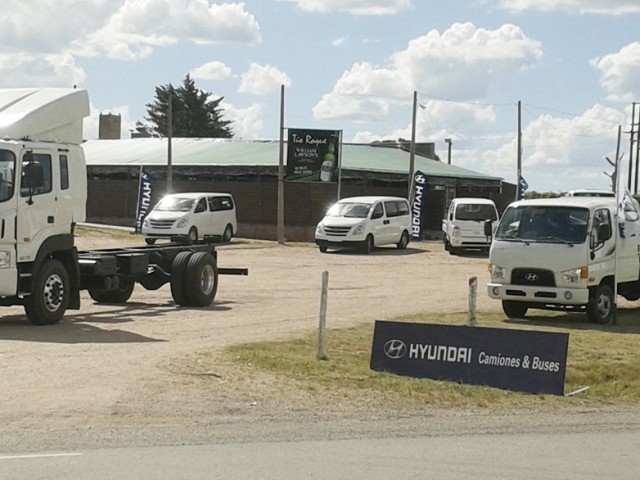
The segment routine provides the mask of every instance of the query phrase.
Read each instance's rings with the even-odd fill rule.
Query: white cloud
[[[243,3],[211,4],[206,0],[125,0],[121,7],[105,24],[100,30],[74,42],[75,51],[79,54],[92,55],[103,52],[109,57],[122,60],[138,59],[148,57],[156,46],[171,45],[183,41],[206,45],[232,42],[236,43],[255,44],[261,41],[259,26],[254,16],[246,11]]]
[[[217,61],[213,61],[204,64],[192,70],[190,74],[193,79],[200,80],[198,79],[207,80],[222,80],[228,78],[231,74],[231,69],[222,62]]]
[[[260,65],[252,62],[248,71],[242,75],[241,82],[238,91],[244,93],[249,93],[255,95],[267,95],[277,93],[282,85],[288,88],[291,84],[291,80],[289,76],[275,67],[268,65]]]
[[[406,49],[396,53],[391,57],[389,66],[385,68],[376,67],[366,62],[357,63],[336,82],[331,93],[325,95],[313,109],[314,117],[319,119],[348,118],[356,119],[360,117],[386,119],[392,104],[409,102],[414,90],[429,96],[459,100],[475,99],[484,96],[489,86],[495,82],[502,82],[518,72],[534,65],[542,56],[539,42],[527,38],[518,27],[506,24],[495,30],[478,29],[471,23],[457,23],[441,34],[436,29],[410,41]]]
[[[638,80],[640,77],[640,42],[635,42],[622,48],[619,52],[607,55],[601,58],[592,60],[591,64],[601,71],[601,75],[600,83],[609,94],[609,99],[616,101],[629,102],[637,100],[640,95],[640,83]]]
[[[571,13],[588,14],[620,15],[640,12],[640,3],[636,0],[501,0],[500,5],[503,8],[514,13],[520,13],[530,10],[538,10],[546,12],[563,11]]]
[[[302,10],[308,12],[328,13],[345,12],[355,15],[393,15],[411,8],[412,4],[411,0],[278,0],[278,1],[294,3]]]
[[[235,139],[259,139],[263,131],[263,123],[262,119],[263,111],[263,106],[256,104],[244,109],[238,108],[226,102],[222,102],[220,106],[224,109],[223,118],[233,122],[230,126],[233,131]]]
[[[30,86],[69,87],[82,84],[86,77],[85,71],[75,64],[74,58],[67,54],[49,54],[36,56],[26,53],[19,53],[6,55],[0,54],[0,86],[7,87],[19,87]]]

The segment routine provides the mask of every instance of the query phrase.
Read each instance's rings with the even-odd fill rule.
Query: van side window
[[[371,217],[371,219],[375,219],[380,218],[384,216],[383,204],[381,203],[377,203],[379,204],[376,204],[373,210]]]
[[[209,207],[211,211],[216,211],[233,210],[233,202],[231,197],[208,197]]]
[[[396,201],[398,216],[401,216],[408,215],[410,211],[408,203],[404,201]]]
[[[399,213],[397,207],[397,203],[394,201],[385,201],[384,204],[387,215],[387,217],[394,217],[399,215]]]
[[[206,200],[205,198],[201,198],[198,202],[198,203],[194,211],[194,213],[199,213],[207,211],[207,205]]]
[[[66,155],[60,155],[59,159],[60,163],[60,186],[61,190],[65,190],[69,189],[69,179],[68,160]]]

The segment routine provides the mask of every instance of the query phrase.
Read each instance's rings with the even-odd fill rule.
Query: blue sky
[[[627,168],[632,102],[640,102],[640,0],[315,0],[246,0],[242,2],[195,0],[2,0],[0,40],[0,87],[77,87],[89,90],[93,114],[85,124],[85,139],[97,138],[98,113],[122,114],[124,139],[138,121],[143,121],[157,85],[178,84],[190,73],[197,87],[211,93],[213,98],[223,97],[224,118],[230,120],[237,139],[279,139],[281,85],[285,85],[284,104],[285,127],[343,130],[343,142],[363,142],[411,137],[412,94],[416,90],[419,107],[416,122],[417,141],[435,143],[440,159],[447,161],[447,138],[452,138],[452,164],[516,182],[517,103],[522,104],[523,157],[522,172],[532,191],[562,191],[574,188],[609,188],[611,168],[604,157],[615,158],[618,125],[622,127],[623,175]]]

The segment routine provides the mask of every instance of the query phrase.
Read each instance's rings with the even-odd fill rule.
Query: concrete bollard
[[[474,276],[469,278],[469,289],[468,312],[468,326],[476,326],[477,322],[476,321],[477,295],[477,277]]]
[[[325,328],[326,324],[327,300],[328,296],[328,279],[329,275],[328,271],[322,271],[322,283],[321,296],[319,320],[317,356],[316,356],[317,360],[327,360],[324,350]]]

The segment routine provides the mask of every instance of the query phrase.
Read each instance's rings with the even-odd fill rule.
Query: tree
[[[169,100],[171,97],[172,136],[176,137],[221,138],[231,138],[233,133],[229,125],[233,122],[223,119],[220,104],[224,97],[213,100],[209,98],[212,94],[196,88],[194,81],[187,74],[181,86],[174,88],[171,84],[155,87],[155,98],[153,103],[147,104],[146,128],[153,136],[168,136]],[[145,127],[141,122],[137,122],[136,127]]]

